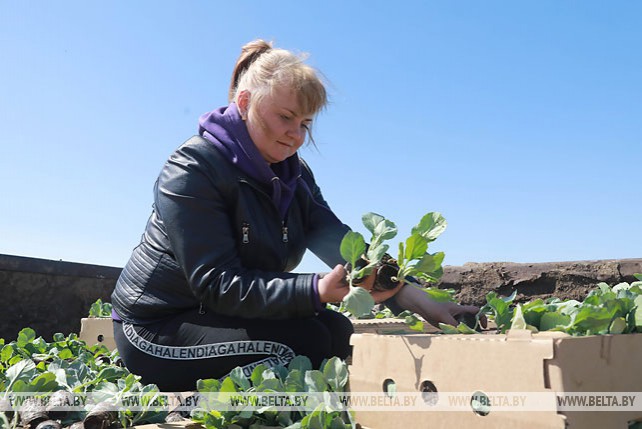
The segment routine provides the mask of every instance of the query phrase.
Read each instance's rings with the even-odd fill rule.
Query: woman
[[[324,200],[308,166],[296,154],[308,136],[314,117],[326,105],[326,91],[315,71],[294,54],[258,40],[244,46],[232,77],[229,105],[200,116],[199,135],[188,140],[172,154],[162,170],[154,188],[154,208],[141,241],[122,272],[112,296],[115,336],[118,349],[128,369],[167,391],[194,390],[197,378],[220,378],[239,365],[248,375],[257,364],[285,365],[297,354],[309,356],[315,366],[331,356],[348,357],[352,323],[340,313],[324,309],[325,303],[341,301],[348,291],[338,245],[349,228],[340,222]],[[396,304],[427,317],[428,321],[454,323],[453,314],[476,311],[475,307],[438,304],[427,299],[427,295],[411,287],[401,286],[392,291],[371,293],[379,303],[399,292]],[[307,248],[334,269],[326,275],[292,273]]]

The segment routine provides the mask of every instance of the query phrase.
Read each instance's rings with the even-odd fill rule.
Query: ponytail
[[[306,56],[301,54],[297,55],[287,50],[272,47],[271,43],[258,39],[244,45],[233,72],[228,95],[230,104],[235,102],[241,92],[248,91],[251,96],[251,104],[258,107],[264,98],[273,93],[274,88],[281,87],[289,89],[296,93],[300,113],[307,115],[314,115],[322,109],[327,103],[327,96],[325,88],[316,71],[304,62]],[[253,108],[247,113],[252,117]]]
[[[229,102],[233,102],[236,93],[237,87],[241,77],[247,70],[252,63],[262,54],[272,49],[272,44],[261,39],[257,39],[248,43],[242,47],[241,55],[239,57],[234,68],[231,79],[228,98],[229,98]]]

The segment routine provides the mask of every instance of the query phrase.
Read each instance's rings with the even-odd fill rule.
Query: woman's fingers
[[[371,291],[371,295],[376,303],[380,303],[387,300],[398,293],[400,289],[404,286],[404,282],[400,282],[394,289],[386,290],[379,290]]]

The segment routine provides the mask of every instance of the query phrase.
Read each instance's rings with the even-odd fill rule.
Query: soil
[[[514,263],[510,262],[468,263],[462,266],[444,266],[444,274],[437,286],[446,289],[455,289],[458,302],[480,306],[485,304],[485,297],[488,292],[495,291],[498,295],[508,296],[517,290],[516,302],[525,302],[540,298],[556,297],[562,299],[572,299],[583,300],[590,291],[594,289],[599,282],[605,282],[611,286],[621,282],[632,282],[637,280],[632,274],[642,273],[642,259],[621,259],[619,260],[603,260],[539,263]]]
[[[398,275],[399,268],[395,259],[386,254],[383,256],[381,261],[375,267],[376,275],[373,290],[378,291],[382,291],[394,289],[398,285],[398,281],[392,280]],[[369,264],[369,260],[363,258],[356,262],[356,266],[359,270]],[[358,285],[365,279],[360,279],[353,281],[353,284]]]

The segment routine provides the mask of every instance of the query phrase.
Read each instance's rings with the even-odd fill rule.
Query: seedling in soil
[[[612,287],[602,281],[583,301],[571,300],[562,300],[553,297],[545,299],[540,298],[524,303],[514,303],[516,291],[509,297],[500,297],[494,292],[489,292],[486,296],[486,302],[476,317],[477,324],[481,315],[486,315],[495,323],[498,332],[505,333],[510,329],[526,329],[534,332],[545,331],[556,331],[575,336],[638,333],[642,332],[642,275],[635,274],[637,281],[630,283],[620,283]],[[445,333],[474,333],[460,323],[457,328],[447,325],[439,325]]]
[[[397,227],[393,222],[375,213],[366,213],[362,218],[363,224],[371,234],[370,246],[359,232],[350,231],[343,238],[340,249],[342,257],[347,261],[346,270],[348,271],[347,280],[352,289],[344,299],[344,307],[358,318],[370,314],[374,301],[368,291],[360,287],[367,277],[375,273],[373,290],[378,291],[394,289],[402,282],[407,283],[409,278],[420,279],[429,282],[436,282],[443,273],[442,264],[444,257],[443,251],[432,254],[427,252],[429,243],[435,240],[446,228],[446,220],[438,213],[432,212],[425,215],[411,231],[411,235],[403,242],[399,243],[398,256],[396,260],[388,254],[389,246],[386,242],[397,236]]]

